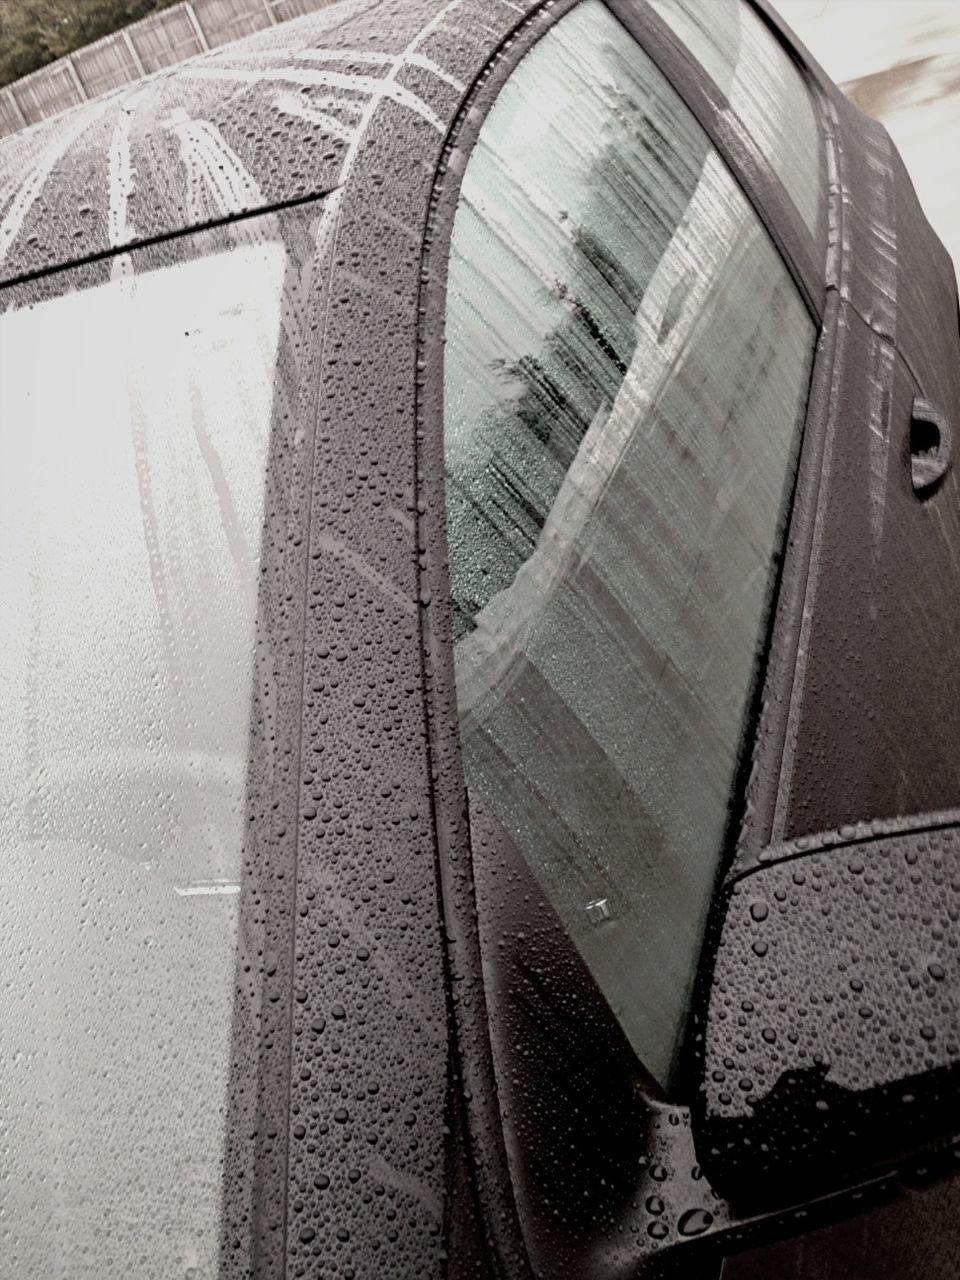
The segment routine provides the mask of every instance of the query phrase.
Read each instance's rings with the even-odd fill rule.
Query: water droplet
[[[678,1222],[678,1232],[684,1236],[693,1236],[701,1234],[710,1228],[714,1221],[713,1216],[709,1211],[702,1209],[691,1209],[682,1214]]]

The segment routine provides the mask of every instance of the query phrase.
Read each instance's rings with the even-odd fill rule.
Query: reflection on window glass
[[[650,4],[679,37],[725,95],[787,191],[812,234],[817,235],[820,203],[819,131],[811,96],[796,66],[773,34],[743,0],[649,0]]]
[[[221,1184],[231,1040],[239,883],[263,495],[285,263],[283,246],[266,242],[115,281],[0,315],[0,594],[4,600],[0,680],[0,968],[0,1126],[3,1167],[1,1272],[31,1278],[138,1276],[211,1278],[218,1273]]]
[[[806,389],[815,333],[784,268],[727,171],[675,93],[598,0],[587,0],[559,22],[521,62],[488,116],[466,170],[451,248],[445,376],[445,453],[457,687],[466,780],[511,835],[539,879],[647,1067],[666,1080],[681,1032],[722,839],[769,594],[772,565]]]

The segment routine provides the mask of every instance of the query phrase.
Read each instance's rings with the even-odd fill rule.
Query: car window
[[[815,339],[814,327],[779,257],[736,183],[676,93],[599,0],[586,0],[556,24],[520,63],[487,117],[464,174],[450,251],[444,398],[448,536],[462,752],[468,788],[500,819],[535,873],[647,1068],[668,1082],[680,1039],[728,815],[766,623]]]
[[[0,1126],[3,1154],[3,1274],[38,1277],[209,1276],[219,1273],[222,1183],[230,1074],[245,798],[264,492],[287,256],[272,219],[250,219],[228,247],[207,253],[202,238],[186,237],[165,255],[183,259],[147,270],[139,254],[120,256],[93,287],[72,269],[45,283],[43,299],[19,304],[2,295],[0,322],[0,593],[3,599],[0,766]]]
[[[818,233],[821,206],[820,135],[812,97],[799,71],[776,37],[744,0],[649,0],[651,5],[687,47],[729,101],[729,105],[744,124],[762,154],[784,186],[812,234]]]

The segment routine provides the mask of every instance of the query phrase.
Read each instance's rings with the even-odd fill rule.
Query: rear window
[[[444,407],[448,529],[462,751],[468,787],[509,832],[562,919],[644,1064],[667,1084],[675,1061],[728,816],[766,625],[816,333],[785,268],[727,169],[675,92],[599,0],[587,0],[556,24],[519,65],[490,112],[467,166],[454,225],[449,271]]]
[[[233,248],[217,248],[203,234],[114,259],[111,278],[90,287],[91,268],[60,272],[37,302],[9,305],[0,316],[0,593],[3,599],[0,736],[0,1151],[0,1273],[24,1277],[210,1277],[219,1274],[238,983],[238,944],[261,539],[288,254],[274,218],[254,218],[237,225]],[[233,1137],[236,1159],[252,1164],[256,1134]],[[240,1220],[248,1187],[232,1187],[233,1213]],[[260,990],[256,973],[242,990]],[[233,1259],[244,1258],[238,1231]]]

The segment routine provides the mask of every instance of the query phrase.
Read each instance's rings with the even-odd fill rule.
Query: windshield
[[[98,271],[63,271],[55,284],[0,315],[0,586],[3,656],[0,666],[0,967],[0,1148],[3,1152],[2,1273],[24,1277],[209,1277],[219,1270],[244,816],[265,486],[288,255],[274,219],[254,219],[229,237],[186,237],[161,254],[125,255]]]

